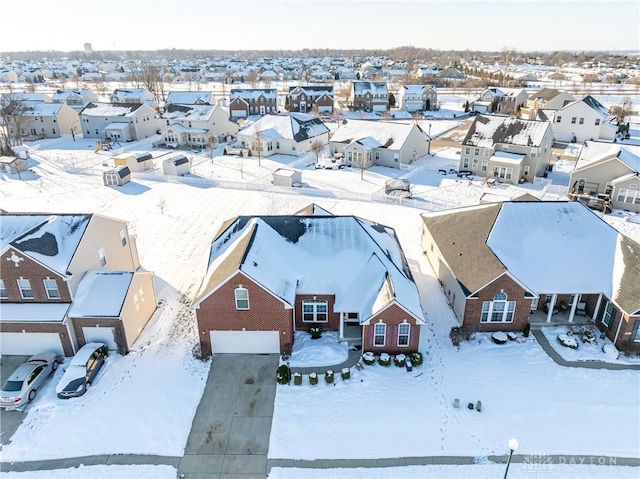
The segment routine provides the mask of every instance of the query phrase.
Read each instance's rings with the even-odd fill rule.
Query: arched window
[[[508,301],[507,294],[501,291],[494,296],[493,301],[484,301],[482,307],[481,318],[481,322],[512,322],[515,311],[516,301]]]

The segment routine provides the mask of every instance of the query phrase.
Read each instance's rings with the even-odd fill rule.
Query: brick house
[[[388,86],[386,82],[357,81],[353,81],[349,98],[349,105],[354,110],[362,110],[368,112],[383,112],[389,110]]]
[[[334,100],[333,87],[329,85],[305,85],[301,86],[293,86],[289,88],[289,97],[288,111],[293,112],[307,113],[315,110],[321,114],[332,114],[334,110]]]
[[[365,351],[396,353],[418,351],[420,328],[424,320],[417,289],[394,230],[388,227],[353,216],[334,216],[321,209],[315,209],[312,214],[306,209],[295,215],[238,217],[225,222],[213,241],[207,271],[194,302],[203,357],[218,353],[290,353],[296,331],[318,326],[325,330],[338,331],[340,340],[361,344]]]
[[[585,206],[577,202],[541,202],[513,201],[455,209],[447,213],[423,214],[422,247],[440,282],[447,298],[461,325],[469,331],[521,331],[529,322],[533,328],[556,324],[568,324],[592,320],[618,348],[640,350],[640,245],[617,231]]]
[[[3,354],[34,354],[44,351],[51,351],[69,356],[88,341],[101,340],[120,353],[126,353],[156,309],[156,304],[152,273],[140,271],[135,237],[128,233],[127,222],[94,214],[25,214],[3,213],[0,219],[0,258],[2,265],[0,284],[0,302],[2,309],[0,320],[0,343]],[[92,277],[106,278],[111,274],[121,276],[119,289],[108,287],[108,281],[96,282]],[[117,314],[94,314],[100,309],[104,312],[117,310]],[[92,314],[79,314],[89,310]],[[75,310],[75,318],[70,317]]]
[[[278,111],[277,104],[277,89],[231,89],[229,103],[229,114],[231,119],[247,118],[250,115],[264,115],[270,113],[275,113]]]

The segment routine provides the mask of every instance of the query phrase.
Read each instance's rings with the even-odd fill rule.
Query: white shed
[[[113,158],[114,164],[116,166],[128,166],[131,172],[140,172],[154,168],[153,156],[147,152],[143,152],[141,153],[133,154],[127,153],[119,155]]]
[[[274,186],[285,186],[287,187],[300,186],[302,182],[301,177],[301,171],[285,168],[280,168],[275,170],[273,174],[273,178],[272,182]]]
[[[172,157],[168,158],[163,161],[163,173],[166,175],[178,176],[182,176],[190,173],[190,162],[188,158],[184,155],[177,155]]]
[[[120,186],[130,182],[131,178],[131,174],[130,169],[126,166],[121,166],[108,170],[103,173],[103,181],[105,186],[115,185]]]

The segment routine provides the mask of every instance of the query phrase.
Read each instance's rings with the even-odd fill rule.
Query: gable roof
[[[166,98],[166,103],[171,104],[187,104],[191,105],[200,104],[207,104],[211,103],[213,96],[213,92],[209,91],[187,92],[173,91],[169,92]]]
[[[579,103],[583,103],[592,109],[597,113],[605,119],[608,115],[608,109],[598,101],[590,95],[580,99],[567,104],[560,109],[557,113],[559,114],[563,111],[571,108]]]
[[[544,88],[532,94],[528,99],[531,100],[541,99],[545,101],[548,101],[554,98],[561,93],[559,90],[550,88]]]
[[[310,204],[298,211],[292,214],[302,216],[334,216],[329,211],[321,207],[314,203],[310,203]]]
[[[68,267],[82,238],[92,216],[91,214],[27,214],[1,213],[0,218],[0,247],[3,251],[8,245],[39,262],[54,271],[64,276],[69,276]]]
[[[57,116],[60,111],[65,105],[62,103],[52,103],[37,101],[25,101],[21,103],[24,107],[22,114],[26,116],[33,116],[52,117]]]
[[[336,294],[336,311],[342,303],[346,311],[359,312],[362,320],[369,318],[373,312],[395,301],[420,321],[424,320],[417,289],[395,232],[392,228],[352,216],[312,216],[287,215],[283,216],[240,216],[228,222],[212,243],[208,269],[194,304],[198,304],[234,272],[240,271],[284,302],[292,307],[297,294]],[[393,296],[381,302],[381,289],[387,280],[392,286]],[[357,305],[343,296],[356,287],[360,293]],[[363,269],[368,271],[367,282],[361,283]]]
[[[132,88],[124,89],[118,88],[113,91],[112,96],[116,96],[121,99],[138,99],[147,93],[150,93],[148,89],[144,88]]]
[[[417,128],[420,133],[426,141],[430,140],[429,136],[418,126],[411,123],[399,122],[381,122],[373,120],[360,120],[348,119],[341,122],[331,138],[330,142],[346,143],[350,143],[354,141],[359,141],[364,145],[371,146],[375,145],[380,147],[399,150],[405,142],[413,128]]]
[[[230,89],[230,99],[239,98],[244,100],[257,99],[262,95],[266,98],[277,99],[277,89]]]
[[[330,131],[327,127],[320,119],[311,117],[310,115],[295,113],[283,113],[279,114],[267,114],[237,133],[241,136],[252,136],[257,133],[264,138],[269,139],[283,138],[292,140],[299,142],[319,136]]]
[[[164,119],[184,120],[199,121],[208,121],[212,116],[217,106],[206,104],[182,104],[170,103],[165,107],[165,111],[161,118]]]
[[[478,115],[475,119],[468,131],[462,143],[464,145],[492,148],[497,143],[501,143],[524,146],[536,147],[540,146],[550,126],[548,122],[544,122],[529,120],[523,120],[509,117],[482,115]]]
[[[387,84],[386,82],[356,81],[352,82],[354,94],[359,95],[363,95],[367,93],[374,95],[386,95],[388,91]]]
[[[590,167],[595,163],[608,159],[616,158],[628,166],[633,171],[637,173],[640,172],[640,146],[632,145],[623,145],[619,143],[612,143],[593,141],[585,141],[577,160],[576,165],[573,171],[581,170]]]
[[[132,115],[137,110],[145,104],[141,103],[114,103],[92,102],[89,103],[81,110],[80,115],[91,116],[99,116],[110,117],[117,116],[124,117]]]
[[[289,94],[296,93],[304,93],[308,95],[314,96],[318,96],[322,94],[326,94],[333,97],[333,86],[329,85],[304,85],[302,86],[289,86]]]

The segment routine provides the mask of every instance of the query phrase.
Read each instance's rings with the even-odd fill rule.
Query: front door
[[[265,115],[266,113],[266,109],[264,105],[260,105],[259,110],[261,115]]]

